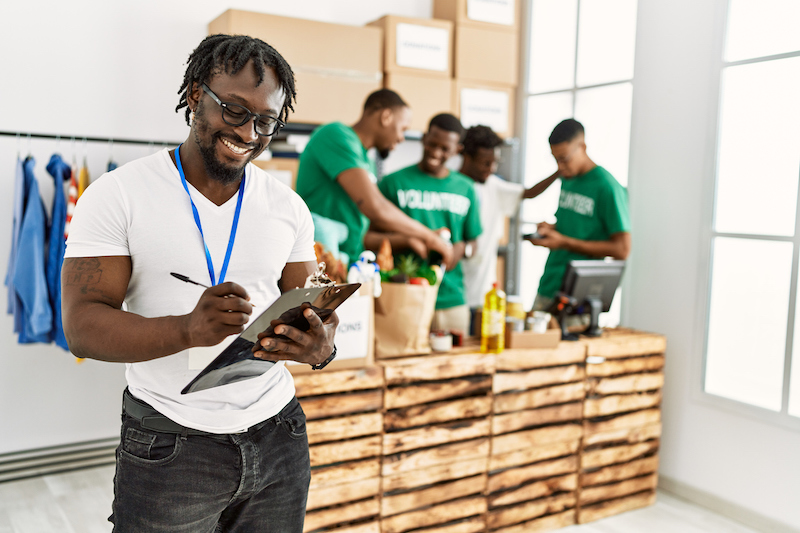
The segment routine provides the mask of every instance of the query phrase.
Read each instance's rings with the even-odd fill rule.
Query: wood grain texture
[[[317,488],[309,490],[308,494],[307,511],[329,507],[348,502],[352,502],[380,495],[381,479],[377,477],[328,487]]]
[[[583,507],[578,511],[577,522],[581,524],[589,522],[628,511],[648,506],[654,504],[656,500],[656,493],[652,491],[637,494],[594,505]]]
[[[307,420],[314,420],[361,412],[371,412],[380,411],[383,406],[383,390],[378,390],[370,391],[309,397],[300,399],[300,403],[306,415]]]
[[[569,509],[574,509],[576,505],[577,499],[575,493],[567,493],[510,506],[495,510],[490,511],[487,516],[487,526],[491,529],[495,529],[524,522],[547,515],[557,514]]]
[[[369,389],[381,389],[384,385],[383,372],[381,367],[372,366],[363,368],[337,371],[329,371],[297,375],[293,375],[297,398],[335,393]]]
[[[538,446],[546,444],[571,441],[575,441],[581,438],[584,430],[580,424],[565,424],[563,425],[553,426],[521,431],[492,437],[492,454],[497,455],[527,448],[531,446]]]
[[[378,498],[347,504],[329,509],[323,509],[307,512],[303,532],[310,532],[325,527],[329,527],[353,521],[362,520],[378,516],[379,512],[379,503]]]
[[[426,356],[406,358],[398,360],[384,360],[379,363],[383,368],[387,386],[423,381],[433,381],[480,375],[490,375],[494,373],[495,365],[495,354],[464,353],[438,356]]]
[[[566,442],[554,443],[536,446],[531,446],[513,452],[491,456],[488,469],[492,472],[518,466],[522,466],[550,459],[577,454],[580,447],[580,440]]]
[[[383,434],[383,454],[386,455],[448,443],[490,436],[490,421],[486,419],[473,419],[427,426],[399,432]]]
[[[615,394],[621,394],[656,390],[663,387],[664,381],[663,373],[659,372],[653,373],[642,373],[616,377],[590,378],[587,381],[587,396],[596,395],[600,395],[605,396]]]
[[[488,497],[488,504],[490,509],[551,496],[560,492],[573,492],[577,490],[578,486],[578,474],[568,474],[534,482],[513,490],[490,495]]]
[[[383,492],[390,492],[427,486],[437,483],[470,477],[487,472],[487,461],[485,457],[435,466],[423,469],[383,476]]]
[[[375,434],[380,434],[383,430],[383,415],[379,412],[374,413],[368,413],[318,420],[311,420],[307,422],[307,432],[309,444],[315,444]]]
[[[377,456],[381,455],[381,435],[377,435],[363,438],[314,445],[309,447],[311,466],[320,466]]]
[[[592,487],[583,487],[578,493],[578,497],[582,506],[602,501],[610,500],[648,490],[655,490],[657,484],[658,478],[657,474],[653,473],[645,476],[634,478],[611,484]]]
[[[311,476],[310,489],[318,488],[372,478],[380,476],[380,471],[381,461],[379,457],[374,458],[314,468],[311,469]]]
[[[436,526],[429,528],[424,528],[415,530],[415,533],[475,533],[484,532],[486,528],[485,522],[482,516],[477,516],[470,518],[460,520],[454,523]]]
[[[521,392],[508,393],[495,396],[494,413],[503,413],[537,408],[551,405],[568,403],[582,400],[585,396],[585,387],[583,382],[572,383],[548,387]]]
[[[584,435],[583,442],[584,448],[588,448],[599,445],[616,444],[621,444],[625,443],[632,444],[660,438],[662,427],[660,423],[630,428],[625,428],[604,432],[596,433],[589,435]]]
[[[608,396],[599,398],[587,398],[584,403],[584,418],[591,418],[626,412],[652,408],[660,404],[662,396],[661,391],[656,392]]]
[[[492,399],[487,395],[425,404],[387,411],[384,416],[384,426],[387,431],[391,431],[450,421],[468,419],[486,416],[490,414],[492,409]]]
[[[519,487],[532,481],[545,479],[561,475],[577,473],[579,465],[579,457],[577,455],[568,457],[547,461],[490,474],[487,486],[488,493],[492,493],[500,491]]]
[[[387,476],[419,469],[474,459],[482,459],[488,462],[488,457],[490,442],[488,437],[476,440],[443,445],[438,447],[401,453],[390,456],[385,456],[382,468],[382,475]]]
[[[492,533],[531,533],[549,531],[572,525],[576,523],[576,510],[569,510],[560,513],[532,520],[514,526],[497,529]]]
[[[495,414],[492,418],[492,431],[494,435],[498,435],[532,427],[559,422],[578,421],[582,420],[583,408],[583,404],[579,402],[565,404],[502,414]]]
[[[616,416],[612,418],[600,420],[584,420],[584,430],[585,434],[589,435],[597,433],[612,431],[619,429],[656,424],[661,422],[661,413],[660,409],[648,409],[627,414]]]
[[[487,510],[486,499],[482,497],[472,497],[444,503],[426,509],[397,515],[381,519],[382,533],[402,533],[407,531],[437,524],[445,524],[459,519],[484,514]]]
[[[385,392],[384,405],[385,409],[394,409],[472,395],[489,392],[491,388],[492,376],[480,376],[471,378],[460,378],[447,381],[440,381],[388,388]]]
[[[580,479],[581,487],[604,484],[632,478],[657,471],[659,462],[657,455],[645,458],[636,460],[624,464],[605,467],[591,472],[585,472],[581,474]]]
[[[496,356],[496,372],[513,371],[584,363],[586,354],[586,347],[583,343],[567,342],[561,342],[557,348],[548,350],[542,349],[509,349]]]
[[[394,495],[384,494],[381,504],[381,516],[386,517],[405,512],[476,494],[482,493],[486,485],[487,475],[482,474],[477,476],[437,485],[423,489]]]
[[[663,355],[646,356],[608,360],[603,363],[586,365],[586,375],[592,377],[601,377],[627,374],[661,370],[664,366],[665,359]]]
[[[583,380],[585,376],[585,372],[583,366],[577,365],[570,365],[568,366],[538,369],[521,372],[508,372],[498,373],[494,375],[493,390],[495,394],[517,390],[527,390],[555,384],[561,384]]]
[[[581,469],[591,469],[614,464],[624,463],[636,459],[654,452],[658,449],[659,444],[658,440],[628,445],[612,446],[612,447],[586,451],[581,455]]]
[[[643,356],[655,354],[663,354],[666,349],[666,338],[662,335],[640,332],[618,332],[610,334],[606,334],[599,338],[583,339],[577,342],[586,346],[586,355],[604,357],[608,359],[623,358],[635,356]]]

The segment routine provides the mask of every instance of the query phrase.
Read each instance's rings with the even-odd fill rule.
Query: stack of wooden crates
[[[510,349],[496,355],[479,353],[476,345],[446,353],[383,360],[370,367],[295,374],[296,392],[307,415],[312,471],[305,531],[341,533],[479,533],[522,533],[551,530],[577,523],[584,523],[654,503],[661,424],[660,407],[666,342],[663,336],[619,329],[606,332],[602,338],[560,343],[555,349]]]
[[[455,353],[439,356],[425,356],[383,361],[386,382],[383,448],[383,495],[381,509],[381,527],[383,533],[401,533],[412,530],[429,532],[466,533],[485,531],[487,465],[490,447],[491,391],[495,359],[491,354],[471,353]]]
[[[663,336],[647,334],[621,329],[608,331],[603,338],[586,341],[586,381],[587,395],[584,405],[583,421],[584,432],[581,454],[578,523],[588,522],[654,503],[657,482],[658,452],[661,432],[660,406],[666,341]]]

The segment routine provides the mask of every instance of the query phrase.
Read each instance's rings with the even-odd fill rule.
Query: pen
[[[182,281],[196,285],[206,288],[209,288],[209,286],[203,284],[195,281],[191,279],[187,276],[174,272],[170,272],[170,275]],[[257,306],[251,303],[252,308]]]

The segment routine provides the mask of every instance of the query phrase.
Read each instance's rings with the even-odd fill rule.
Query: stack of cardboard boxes
[[[515,131],[514,124],[516,89],[519,79],[519,21],[520,6],[518,0],[434,0],[433,18],[451,21],[454,25],[453,110],[466,127],[480,124],[490,126],[495,132],[504,137],[514,136]]]
[[[453,23],[449,21],[411,18],[388,15],[368,25],[383,29],[384,39],[383,57],[384,67],[384,87],[396,91],[412,108],[412,122],[410,130],[424,133],[431,118],[439,113],[452,111],[452,88],[453,84],[452,43]]]

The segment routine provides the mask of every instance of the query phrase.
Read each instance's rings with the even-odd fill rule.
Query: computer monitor
[[[601,259],[603,260],[573,260],[569,262],[565,272],[559,297],[566,306],[562,306],[563,315],[560,319],[564,336],[571,337],[566,334],[565,319],[568,314],[581,314],[587,312],[587,306],[590,317],[590,324],[582,334],[589,336],[598,336],[603,332],[599,326],[599,313],[608,312],[624,271],[625,261],[619,260]]]

